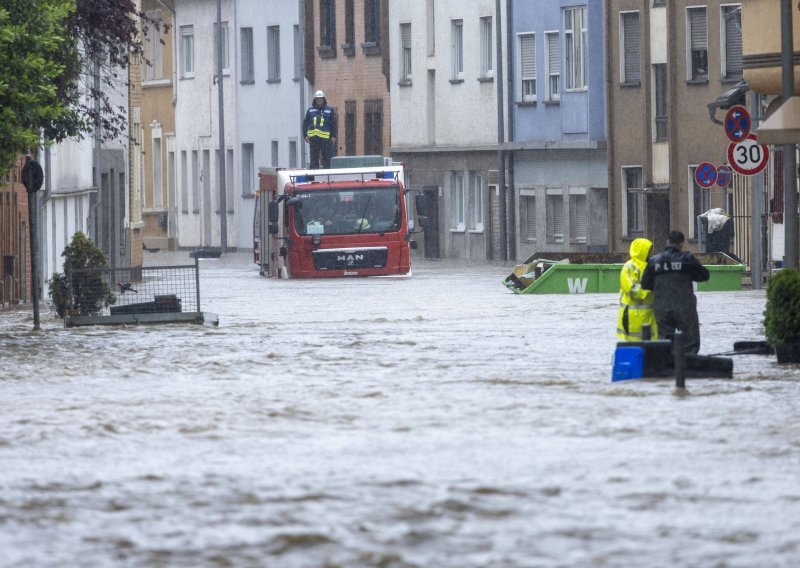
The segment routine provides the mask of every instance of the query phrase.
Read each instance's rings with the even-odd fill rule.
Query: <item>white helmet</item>
[[[315,99],[320,98],[326,98],[325,93],[321,90],[317,90],[314,94],[313,98]]]

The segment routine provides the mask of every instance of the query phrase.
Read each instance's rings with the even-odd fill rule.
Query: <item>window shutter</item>
[[[536,198],[531,196],[529,197],[525,197],[526,231],[526,238],[529,240],[535,240],[537,235],[536,234]]]
[[[638,83],[640,80],[640,49],[641,43],[640,36],[639,13],[628,13],[623,15],[624,59],[624,79],[626,83]]]
[[[558,34],[554,33],[548,35],[548,70],[551,75],[560,73],[560,47]]]
[[[691,46],[692,50],[696,49],[701,50],[707,49],[707,33],[706,8],[689,9],[689,17],[691,32]]]
[[[725,25],[726,48],[726,77],[741,76],[743,72],[742,61],[742,37],[740,24],[739,7],[725,7],[723,12]]]
[[[535,35],[530,34],[520,36],[520,51],[521,71],[522,79],[532,79],[536,77],[535,39]]]
[[[572,236],[575,241],[581,243],[585,243],[587,238],[588,216],[586,195],[571,195],[571,226]]]
[[[411,24],[401,24],[401,35],[402,47],[405,49],[411,49]]]

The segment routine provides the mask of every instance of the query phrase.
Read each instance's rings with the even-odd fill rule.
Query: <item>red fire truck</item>
[[[303,278],[410,274],[410,249],[417,248],[409,225],[402,163],[387,164],[383,156],[334,158],[330,169],[320,170],[261,168],[254,219],[254,260],[263,276],[286,278]],[[424,227],[424,195],[415,195],[419,226]]]

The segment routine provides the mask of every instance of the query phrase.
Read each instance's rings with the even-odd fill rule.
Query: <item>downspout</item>
[[[515,140],[514,100],[513,69],[513,31],[512,27],[513,19],[513,0],[506,0],[506,50],[507,80],[507,97],[508,119],[507,134],[509,146]],[[509,244],[509,259],[517,261],[517,251],[518,233],[516,223],[516,198],[514,169],[515,155],[513,150],[509,147],[508,151],[508,185],[511,193],[510,197],[509,226],[508,231],[510,235]]]
[[[605,0],[606,15],[605,20],[605,37],[606,47],[604,55],[604,62],[606,70],[606,136],[608,183],[608,216],[609,220],[607,230],[608,235],[609,251],[616,251],[616,241],[615,237],[616,227],[616,200],[617,194],[614,162],[615,158],[615,148],[613,139],[614,99],[613,82],[608,71],[611,67],[610,57],[611,47],[611,20],[610,16],[611,0]]]
[[[163,0],[156,0],[156,2],[170,13],[172,17],[172,31],[171,36],[172,58],[172,92],[173,90],[172,106],[175,107],[177,103],[177,72],[178,66],[177,53],[176,24],[177,19],[175,10],[167,5]]]
[[[495,0],[496,19],[496,42],[497,60],[496,64],[497,70],[497,129],[499,205],[499,235],[501,260],[508,260],[507,214],[506,201],[505,159],[503,145],[505,136],[504,127],[503,80],[502,65],[503,65],[502,44],[501,0]]]

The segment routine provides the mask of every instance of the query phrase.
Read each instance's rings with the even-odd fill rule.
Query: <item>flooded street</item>
[[[733,380],[686,380],[690,396],[674,396],[671,381],[610,383],[618,300],[614,294],[516,296],[500,285],[511,266],[416,262],[412,279],[266,280],[244,252],[201,262],[201,306],[219,315],[219,327],[186,325],[66,328],[43,306],[43,332],[33,333],[30,310],[0,312],[0,566],[207,566],[439,568],[573,566],[796,566],[800,555],[800,367],[778,366],[773,356],[736,356]],[[703,354],[730,351],[734,341],[763,339],[764,291],[706,292],[698,295]],[[187,264],[189,253],[148,255],[149,264]]]

